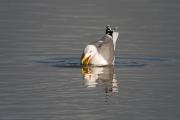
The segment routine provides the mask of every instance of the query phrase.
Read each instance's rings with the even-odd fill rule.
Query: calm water
[[[166,0],[118,0],[110,1],[106,0],[100,1],[84,1],[76,0],[77,1],[64,0],[42,1],[38,0],[24,1],[18,0],[1,0],[0,3],[0,120],[27,120],[60,120],[64,119],[77,120],[171,120],[179,120],[180,118],[180,57],[180,4],[179,0],[170,1]],[[104,26],[107,24],[119,27],[120,36],[117,42],[116,63],[115,67],[91,67],[81,68],[79,65],[79,60],[82,50],[87,43],[94,39],[99,38],[104,34]]]

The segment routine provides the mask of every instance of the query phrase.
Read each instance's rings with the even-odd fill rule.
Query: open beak
[[[88,55],[90,56],[83,54],[82,55],[81,60],[81,64],[84,65],[88,65],[90,61],[90,57],[92,56]]]

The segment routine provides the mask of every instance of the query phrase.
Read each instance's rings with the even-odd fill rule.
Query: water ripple
[[[177,60],[173,59],[164,58],[154,57],[116,57],[115,63],[115,67],[143,67],[154,64],[168,64],[173,63]],[[78,57],[55,57],[53,58],[49,58],[41,60],[35,60],[36,63],[42,63],[50,65],[48,66],[57,67],[81,67],[80,62],[80,58]]]

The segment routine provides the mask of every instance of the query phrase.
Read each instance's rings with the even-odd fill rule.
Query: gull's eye
[[[88,51],[91,53],[92,53],[92,50]]]

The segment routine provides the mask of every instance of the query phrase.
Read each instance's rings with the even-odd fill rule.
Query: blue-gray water
[[[179,0],[117,0],[112,1],[106,0],[99,1],[65,0],[33,0],[29,1],[17,0],[1,0],[0,3],[0,119],[3,120],[32,120],[109,120],[180,120],[180,113],[180,52],[180,4]],[[81,68],[79,65],[79,60],[82,51],[86,44],[92,40],[99,38],[104,34],[104,26],[108,24],[119,27],[119,38],[116,49],[116,66],[108,68]]]

